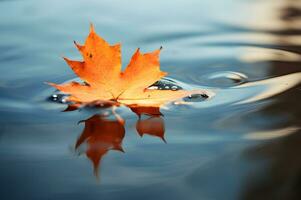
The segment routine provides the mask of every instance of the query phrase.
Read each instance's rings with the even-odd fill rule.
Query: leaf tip
[[[90,33],[95,33],[95,31],[93,23],[90,23]]]
[[[53,86],[56,84],[49,82],[45,81],[47,82],[43,82],[43,83],[48,85]]]
[[[132,55],[135,56],[139,56],[140,54],[140,48],[137,48],[134,54]]]
[[[76,46],[79,51],[83,51],[82,50],[84,46],[83,46],[79,44],[75,41],[73,41],[74,45]]]
[[[161,45],[160,48],[155,50],[154,51],[149,54],[151,54],[155,56],[159,56],[160,53],[163,48]]]
[[[163,138],[161,138],[166,145],[167,143],[167,142],[164,136],[161,137]]]
[[[164,77],[168,75],[168,73],[166,72],[161,72],[161,76]]]

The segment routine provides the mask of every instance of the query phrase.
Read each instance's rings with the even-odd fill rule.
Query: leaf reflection
[[[101,114],[96,114],[89,118],[85,120],[80,121],[79,123],[84,123],[84,128],[75,145],[76,151],[83,153],[92,161],[94,169],[94,173],[97,178],[100,175],[98,174],[102,158],[111,150],[126,152],[123,150],[122,143],[126,132],[124,126],[125,122],[117,113],[116,115],[114,108],[112,108],[112,112],[115,118],[113,119],[108,119],[108,116]],[[138,133],[141,137],[146,134],[147,135],[160,138],[166,143],[164,136],[165,131],[164,120],[160,112],[159,108],[155,107],[134,107],[130,109],[137,114],[138,118],[136,125],[136,129]],[[70,111],[75,110],[67,108],[65,111]]]
[[[135,107],[130,109],[137,114],[138,118],[136,125],[136,129],[138,133],[141,137],[145,134],[148,135],[158,137],[164,141],[166,144],[166,141],[164,137],[165,130],[164,119],[161,117],[163,116],[161,112],[160,113],[160,108],[156,107]],[[141,119],[143,114],[149,116],[145,119]]]
[[[136,124],[136,127],[137,131],[141,137],[145,134],[152,136],[153,136],[161,138],[166,144],[166,141],[164,137],[165,128],[164,125],[164,120],[159,116],[152,116],[148,118],[143,120],[139,118],[139,119]]]
[[[84,122],[84,129],[77,141],[75,147],[77,150],[81,146],[86,143],[87,145],[85,152],[86,156],[93,162],[94,170],[94,174],[98,177],[98,169],[102,158],[108,151],[113,150],[124,152],[122,145],[122,141],[125,135],[125,130],[123,122],[118,120],[114,121],[109,120],[104,118],[104,116],[100,115],[94,115],[88,119],[80,122]]]

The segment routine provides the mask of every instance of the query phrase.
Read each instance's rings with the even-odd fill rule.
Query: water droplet
[[[159,88],[156,86],[151,86],[149,87],[148,88],[148,89],[153,90],[157,90]]]
[[[171,87],[171,90],[175,91],[178,90],[178,87],[174,85],[174,86]]]
[[[206,94],[202,94],[200,95],[204,98],[208,98],[210,97]]]
[[[203,93],[204,94],[193,94],[186,97],[184,99],[185,102],[200,102],[206,100],[209,96],[207,94]]]
[[[162,79],[158,81],[149,87],[148,89],[166,90],[179,90],[183,88],[179,86],[178,86],[176,82],[168,79]]]
[[[107,117],[110,116],[110,113],[107,111],[102,114]]]
[[[67,103],[66,99],[68,96],[69,95],[58,93],[51,95],[48,99],[51,101],[64,104]]]

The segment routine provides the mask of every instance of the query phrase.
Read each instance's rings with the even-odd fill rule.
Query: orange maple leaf
[[[174,91],[170,90],[159,90],[149,89],[147,88],[163,77],[168,73],[160,71],[159,55],[161,48],[150,53],[141,54],[139,48],[133,55],[129,64],[123,72],[121,70],[121,58],[120,43],[112,46],[95,33],[93,25],[91,25],[90,32],[83,46],[74,42],[83,57],[84,61],[75,61],[64,58],[67,63],[79,78],[83,79],[84,83],[73,82],[59,85],[52,83],[48,83],[52,86],[65,93],[70,94],[67,100],[76,103],[89,103],[95,101],[109,101],[117,103],[121,103],[130,106],[160,106],[168,102],[176,100],[195,93],[201,93],[196,90],[191,91],[181,90]]]

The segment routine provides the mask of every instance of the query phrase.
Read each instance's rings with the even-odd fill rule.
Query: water
[[[119,0],[103,1],[39,1],[35,0],[19,1],[0,1],[1,12],[0,25],[0,78],[0,157],[1,199],[174,199],[300,199],[301,177],[300,141],[301,55],[300,1],[281,0],[247,1],[240,0],[200,1],[195,0],[181,1],[123,1]],[[43,82],[47,81],[60,83],[76,77],[60,57],[64,56],[74,59],[81,59],[72,42],[74,40],[82,43],[87,34],[90,21],[94,23],[97,32],[111,43],[122,42],[123,67],[127,64],[133,52],[139,46],[144,53],[162,47],[161,64],[163,70],[169,72],[168,78],[181,88],[200,89],[212,92],[205,98],[198,97],[187,99],[185,104],[169,105],[159,110],[132,111],[123,106],[116,109],[115,114],[108,108],[100,109],[88,108],[70,112],[61,112],[67,105],[48,100],[55,91]],[[93,161],[97,164],[97,156],[102,157],[97,178],[93,172]],[[86,137],[91,138],[89,143],[85,142]],[[96,148],[88,153],[89,147]],[[142,113],[141,117],[133,112]],[[118,120],[119,115],[124,121]]]

